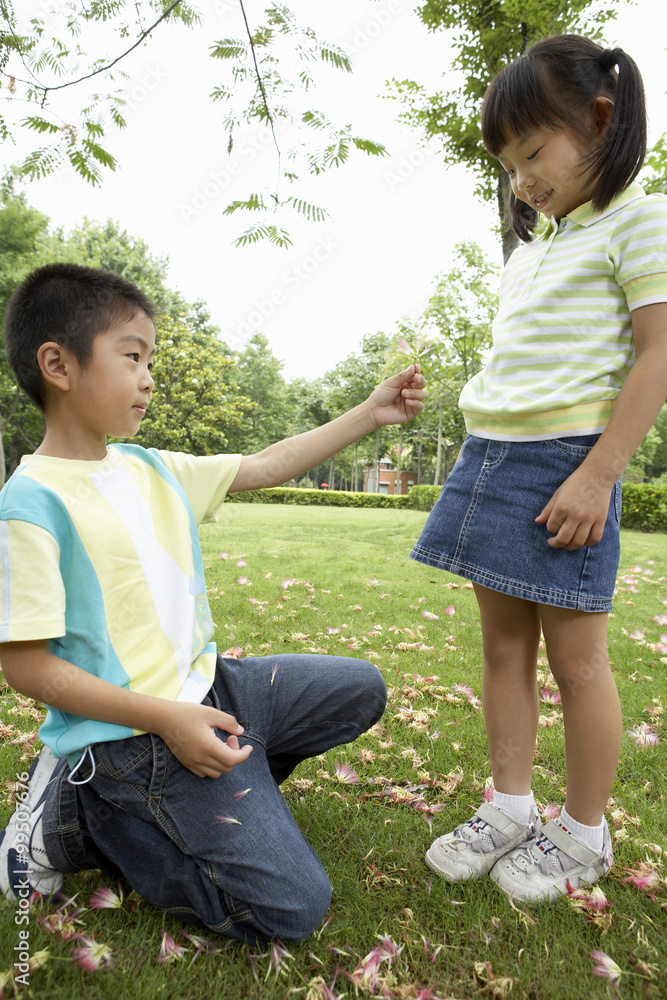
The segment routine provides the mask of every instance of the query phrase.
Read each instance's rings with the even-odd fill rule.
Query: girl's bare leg
[[[609,663],[607,648],[607,614],[582,612],[540,604],[539,608],[550,667],[561,693],[565,732],[567,775],[566,811],[575,821],[590,826],[599,826],[612,787],[618,763],[622,732],[622,722],[619,698]]]
[[[489,747],[494,787],[500,792],[511,795],[528,795],[531,790],[531,779],[539,713],[536,677],[536,665],[541,626],[537,604],[474,584],[481,617],[484,661],[483,666],[483,709]]]

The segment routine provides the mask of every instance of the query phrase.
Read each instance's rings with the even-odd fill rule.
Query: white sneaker
[[[533,836],[542,826],[536,811],[528,824],[521,824],[506,813],[485,800],[470,821],[459,826],[452,832],[436,840],[428,850],[425,860],[429,867],[449,881],[454,882],[481,877],[489,872],[500,858]]]
[[[63,882],[63,874],[51,867],[41,833],[41,821],[46,799],[57,770],[65,766],[65,760],[54,756],[45,744],[31,765],[27,785],[27,797],[18,803],[4,830],[0,830],[0,894],[11,900],[18,897],[27,898],[35,891],[48,896],[61,889]]]
[[[536,837],[500,859],[491,872],[491,879],[507,893],[520,900],[535,902],[554,900],[568,894],[569,890],[593,884],[609,870],[613,861],[612,843],[606,821],[604,821],[604,837],[602,850],[599,854],[551,819]]]

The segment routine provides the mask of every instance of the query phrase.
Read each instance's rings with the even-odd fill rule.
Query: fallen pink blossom
[[[334,766],[335,773],[338,779],[342,783],[358,783],[359,781],[358,773],[346,763],[336,762]]]
[[[591,952],[591,958],[594,962],[593,971],[594,975],[607,979],[611,983],[615,985],[619,983],[623,974],[622,970],[607,954],[600,950],[595,950]]]
[[[161,964],[176,960],[182,960],[186,950],[185,946],[176,944],[173,938],[162,928],[162,938],[159,956],[157,962]]]

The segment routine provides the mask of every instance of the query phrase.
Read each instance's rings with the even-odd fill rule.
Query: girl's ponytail
[[[602,209],[636,177],[642,167],[647,147],[646,111],[643,81],[636,63],[622,48],[604,49],[600,52],[601,89],[613,93],[613,105],[612,112],[601,141],[589,158],[597,177],[592,200],[596,209]]]

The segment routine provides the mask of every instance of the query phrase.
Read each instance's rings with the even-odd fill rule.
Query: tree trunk
[[[329,489],[335,489],[335,456],[332,456],[330,460],[329,467]]]
[[[380,491],[379,475],[380,469],[380,457],[379,453],[380,437],[380,433],[379,428],[376,428],[375,435],[375,453],[374,457],[375,473],[375,492],[379,493]]]
[[[507,173],[501,169],[499,174],[497,191],[499,211],[501,223],[502,242],[503,252],[503,261],[505,265],[513,252],[519,244],[519,240],[512,228],[509,217],[509,195],[511,191],[511,185]]]
[[[402,493],[401,478],[402,456],[403,445],[404,425],[401,425],[399,435],[398,452],[396,466],[396,481],[395,492]],[[397,485],[398,491],[396,488]]]
[[[0,416],[0,486],[4,485],[6,474],[5,456],[4,447],[2,418]]]
[[[353,459],[352,482],[352,488],[354,492],[357,492],[359,488],[358,483],[358,462],[357,443],[356,440],[354,444]]]
[[[436,464],[434,478],[434,485],[438,485],[440,481],[440,474],[442,453],[443,437],[442,431],[443,429],[443,404],[441,400],[439,405],[438,418],[437,447]]]

